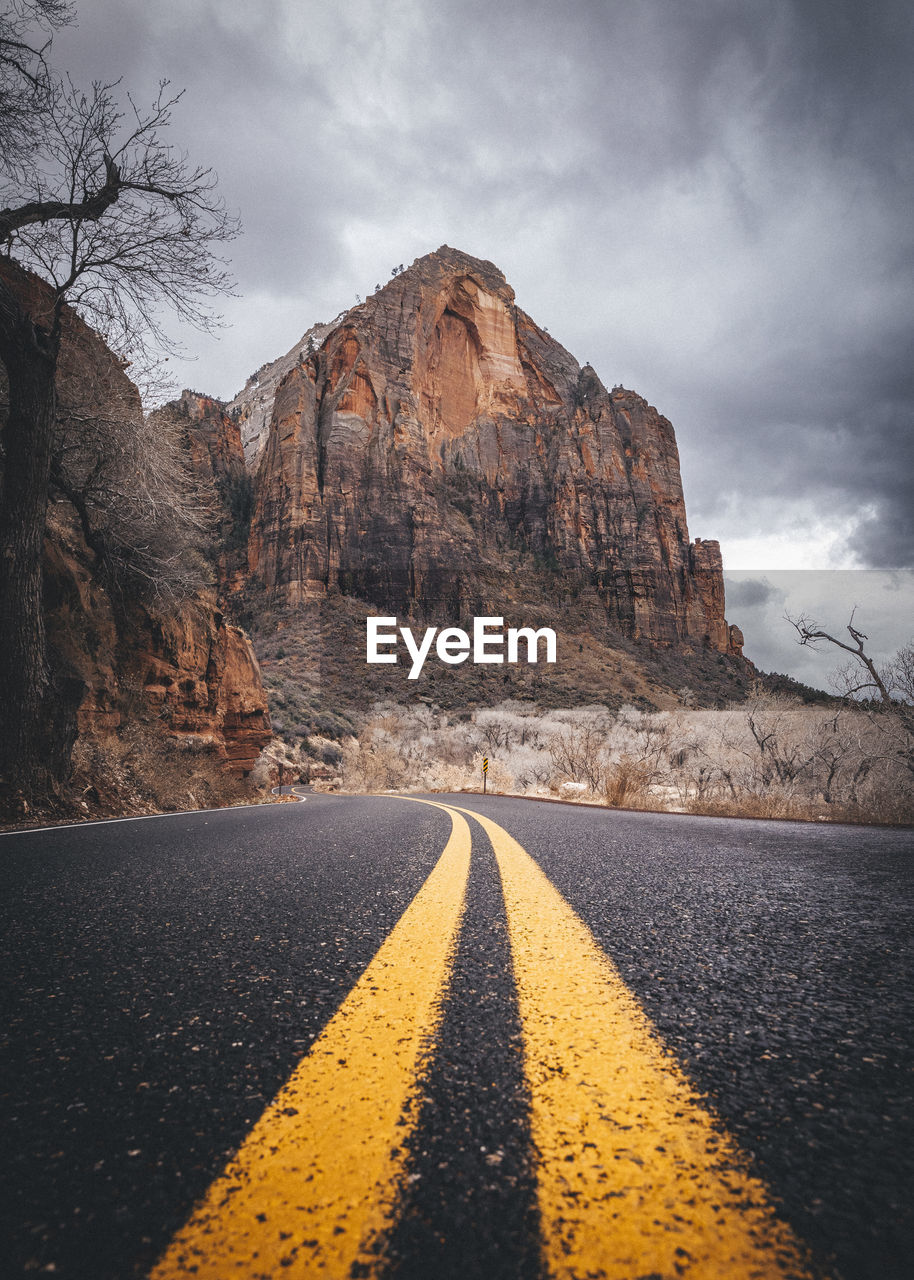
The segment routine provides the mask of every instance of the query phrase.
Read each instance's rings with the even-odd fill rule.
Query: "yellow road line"
[[[646,1276],[675,1280],[739,1280],[810,1275],[806,1250],[774,1211],[767,1188],[751,1174],[735,1142],[705,1108],[594,937],[526,851],[501,826],[471,810],[459,810],[482,825],[492,843],[502,877],[523,1035],[526,1075],[531,1098],[532,1137],[538,1154],[538,1196],[546,1267],[555,1280],[626,1280]]]
[[[405,1143],[416,1123],[418,1083],[440,1021],[443,995],[452,969],[470,864],[470,831],[463,817],[451,812],[452,832],[438,864],[345,1001],[151,1273],[151,1280],[193,1275],[198,1280],[260,1280],[265,1277],[378,1275],[382,1267],[385,1235],[392,1220],[405,1169]]]

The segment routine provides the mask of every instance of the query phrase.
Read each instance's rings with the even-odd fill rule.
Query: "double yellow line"
[[[495,851],[504,894],[523,1037],[545,1268],[557,1280],[628,1280],[640,1276],[741,1279],[810,1275],[805,1249],[776,1215],[764,1185],[750,1174],[734,1142],[706,1110],[591,933],[527,853],[501,826],[474,812],[434,803],[451,816],[452,832],[439,862],[362,977],[150,1275],[152,1280],[327,1276],[381,1276],[385,1261],[384,1247],[405,1184],[408,1141],[419,1119],[419,1090],[439,1026],[464,909],[472,845],[466,815],[483,827]]]

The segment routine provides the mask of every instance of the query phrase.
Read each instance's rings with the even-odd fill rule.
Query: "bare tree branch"
[[[914,774],[914,640],[902,647],[881,670],[863,647],[868,636],[854,625],[856,606],[852,611],[846,630],[852,639],[850,644],[828,633],[807,615],[785,616],[797,631],[800,644],[816,649],[823,640],[852,655],[852,659],[833,673],[833,683],[843,696],[855,699],[867,698],[878,701],[878,708],[869,714],[886,746],[885,757],[901,764]],[[873,755],[871,763],[879,757]]]
[[[868,673],[869,679],[863,681],[852,690],[847,690],[847,696],[869,689],[875,690],[884,705],[891,707],[893,700],[875,664],[864,649],[864,642],[869,638],[853,624],[857,606],[853,607],[846,629],[853,643],[849,644],[822,629],[815,620],[802,613],[795,617],[787,613],[784,618],[797,630],[798,644],[818,650],[820,642],[827,642],[853,655],[854,660]]]
[[[68,220],[73,223],[81,221],[97,221],[119,197],[122,187],[119,170],[110,156],[105,156],[106,182],[98,191],[78,202],[70,202],[39,199],[25,204],[16,209],[0,209],[0,240],[8,241],[15,230],[37,223],[44,224],[53,220]]]
[[[32,150],[44,127],[43,117],[50,99],[52,79],[47,61],[53,31],[73,20],[73,10],[68,0],[8,0],[0,15],[0,161],[6,171],[20,175],[28,169]]]
[[[118,83],[97,83],[84,95],[70,81],[56,83],[47,114],[48,125],[29,180],[5,184],[0,193],[16,195],[0,213],[0,232],[10,255],[51,282],[59,300],[64,298],[98,330],[113,349],[135,361],[155,360],[155,353],[177,349],[164,327],[163,310],[171,310],[181,321],[206,330],[218,323],[210,300],[232,289],[227,267],[216,251],[238,234],[238,221],[227,213],[211,169],[193,165],[164,139],[182,94],[169,93],[168,81],[162,81],[156,99],[146,112],[130,99],[126,111],[117,104]]]

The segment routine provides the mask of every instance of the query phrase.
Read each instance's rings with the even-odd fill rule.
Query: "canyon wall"
[[[156,465],[142,469],[142,457],[158,462],[175,441],[156,436],[156,419],[144,424],[139,394],[125,371],[127,367],[71,309],[64,308],[57,378],[58,414],[44,552],[44,607],[53,695],[48,713],[55,721],[47,736],[61,742],[61,770],[74,741],[111,738],[133,723],[143,722],[164,748],[192,746],[235,775],[248,772],[271,735],[269,714],[258,663],[247,635],[226,621],[217,598],[217,571],[194,549],[170,548],[176,563],[188,559],[186,582],[176,570],[179,589],[160,590],[162,583],[131,577],[130,547],[113,545],[125,532],[125,509],[137,515],[137,545],[155,529],[154,504],[166,501],[156,490]],[[223,435],[211,428],[210,418],[223,419],[214,402],[191,399],[176,411],[182,428],[176,455],[168,461],[172,478],[187,464],[188,493],[213,494],[215,558],[221,571],[232,568],[223,495],[250,490],[236,425],[226,418]],[[0,259],[2,277],[36,318],[49,316],[53,298],[49,286],[7,259]],[[130,452],[133,440],[153,432],[146,454]],[[0,408],[0,446],[4,423]]]
[[[166,748],[204,750],[232,773],[247,774],[271,736],[269,713],[257,661],[246,633],[227,623],[212,590],[199,591],[193,598],[168,609],[138,600],[113,600],[98,576],[94,554],[86,545],[76,521],[63,509],[53,511],[45,543],[45,592],[48,641],[53,669],[71,701],[78,738],[101,742],[138,721],[151,728]]]

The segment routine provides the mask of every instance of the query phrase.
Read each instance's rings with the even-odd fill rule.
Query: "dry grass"
[[[340,769],[342,786],[349,791],[481,789],[483,755],[489,758],[488,788],[491,792],[576,799],[609,806],[730,816],[894,823],[914,821],[914,775],[894,750],[888,724],[856,707],[808,706],[783,696],[757,692],[747,703],[720,711],[688,709],[650,713],[626,706],[617,711],[601,706],[546,711],[531,703],[511,701],[477,711],[469,720],[453,719],[439,708],[378,703],[359,734],[345,742]]]
[[[73,751],[73,770],[68,789],[73,804],[85,816],[131,815],[218,807],[251,801],[253,794],[250,786],[226,769],[212,738],[195,735],[164,735],[134,721],[121,731],[99,738],[79,738]]]

